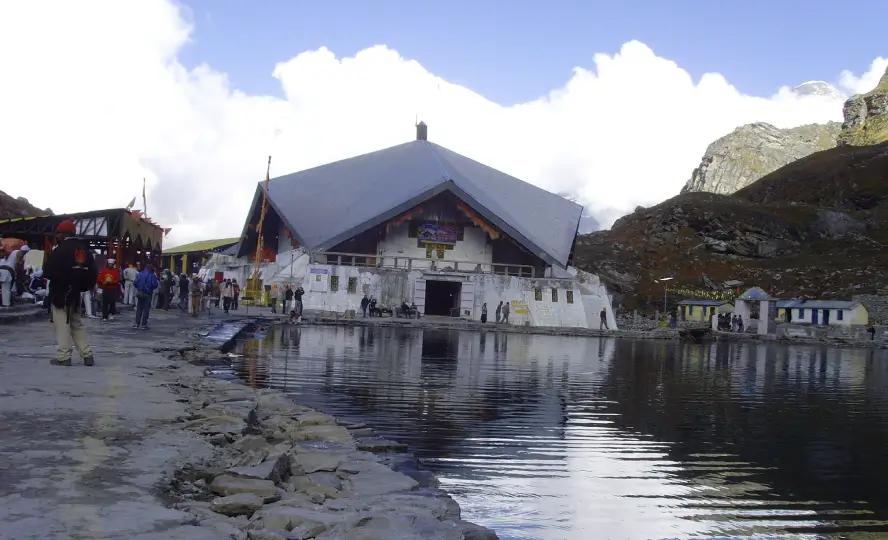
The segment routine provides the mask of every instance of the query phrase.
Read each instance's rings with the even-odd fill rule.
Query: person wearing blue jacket
[[[133,287],[136,289],[136,319],[133,328],[141,328],[143,331],[148,329],[147,322],[151,305],[151,301],[154,291],[160,286],[152,264],[147,264],[143,270],[137,274]]]

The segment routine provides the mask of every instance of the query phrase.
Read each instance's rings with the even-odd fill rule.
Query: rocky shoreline
[[[401,444],[378,437],[367,426],[340,423],[336,418],[297,404],[276,390],[254,389],[237,383],[204,376],[180,376],[171,387],[188,411],[172,426],[204,439],[212,448],[212,457],[180,467],[162,488],[164,499],[178,510],[192,514],[199,526],[214,530],[225,538],[257,540],[305,539],[496,540],[495,532],[461,519],[459,505],[440,489],[433,474],[418,469]],[[194,362],[220,353],[215,347],[187,347],[170,355]]]

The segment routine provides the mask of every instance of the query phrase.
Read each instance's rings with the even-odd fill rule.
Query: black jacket
[[[44,277],[50,281],[49,296],[53,305],[60,308],[79,302],[79,290],[72,292],[72,288],[77,288],[76,283],[79,278],[84,286],[91,276],[91,285],[95,285],[98,275],[93,254],[85,242],[77,238],[71,237],[62,241],[56,248],[52,250],[44,267]],[[85,271],[80,277],[74,275],[75,252],[79,250],[85,251],[86,259],[83,264]]]

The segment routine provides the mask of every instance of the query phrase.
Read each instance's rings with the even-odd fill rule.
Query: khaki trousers
[[[72,306],[70,316],[66,315],[66,310],[52,305],[52,313],[58,348],[58,360],[62,362],[70,361],[72,357],[72,344],[76,347],[82,358],[87,358],[93,356],[78,308]]]
[[[199,316],[200,312],[201,304],[201,298],[200,294],[191,294],[190,311],[191,316]]]

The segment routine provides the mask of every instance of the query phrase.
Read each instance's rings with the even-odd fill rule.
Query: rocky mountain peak
[[[701,161],[681,192],[708,192],[722,194],[731,194],[787,164],[819,151],[835,147],[841,124],[834,122],[826,124],[812,124],[782,130],[768,123],[759,122],[741,126],[710,144]],[[813,83],[805,83],[810,91],[816,89]]]
[[[50,209],[42,210],[32,205],[26,198],[22,197],[15,198],[0,190],[0,219],[37,216],[54,215]]]
[[[843,111],[844,119],[838,141],[839,146],[865,146],[877,144],[888,141],[888,69],[877,85],[870,93],[854,95],[845,102]]]

